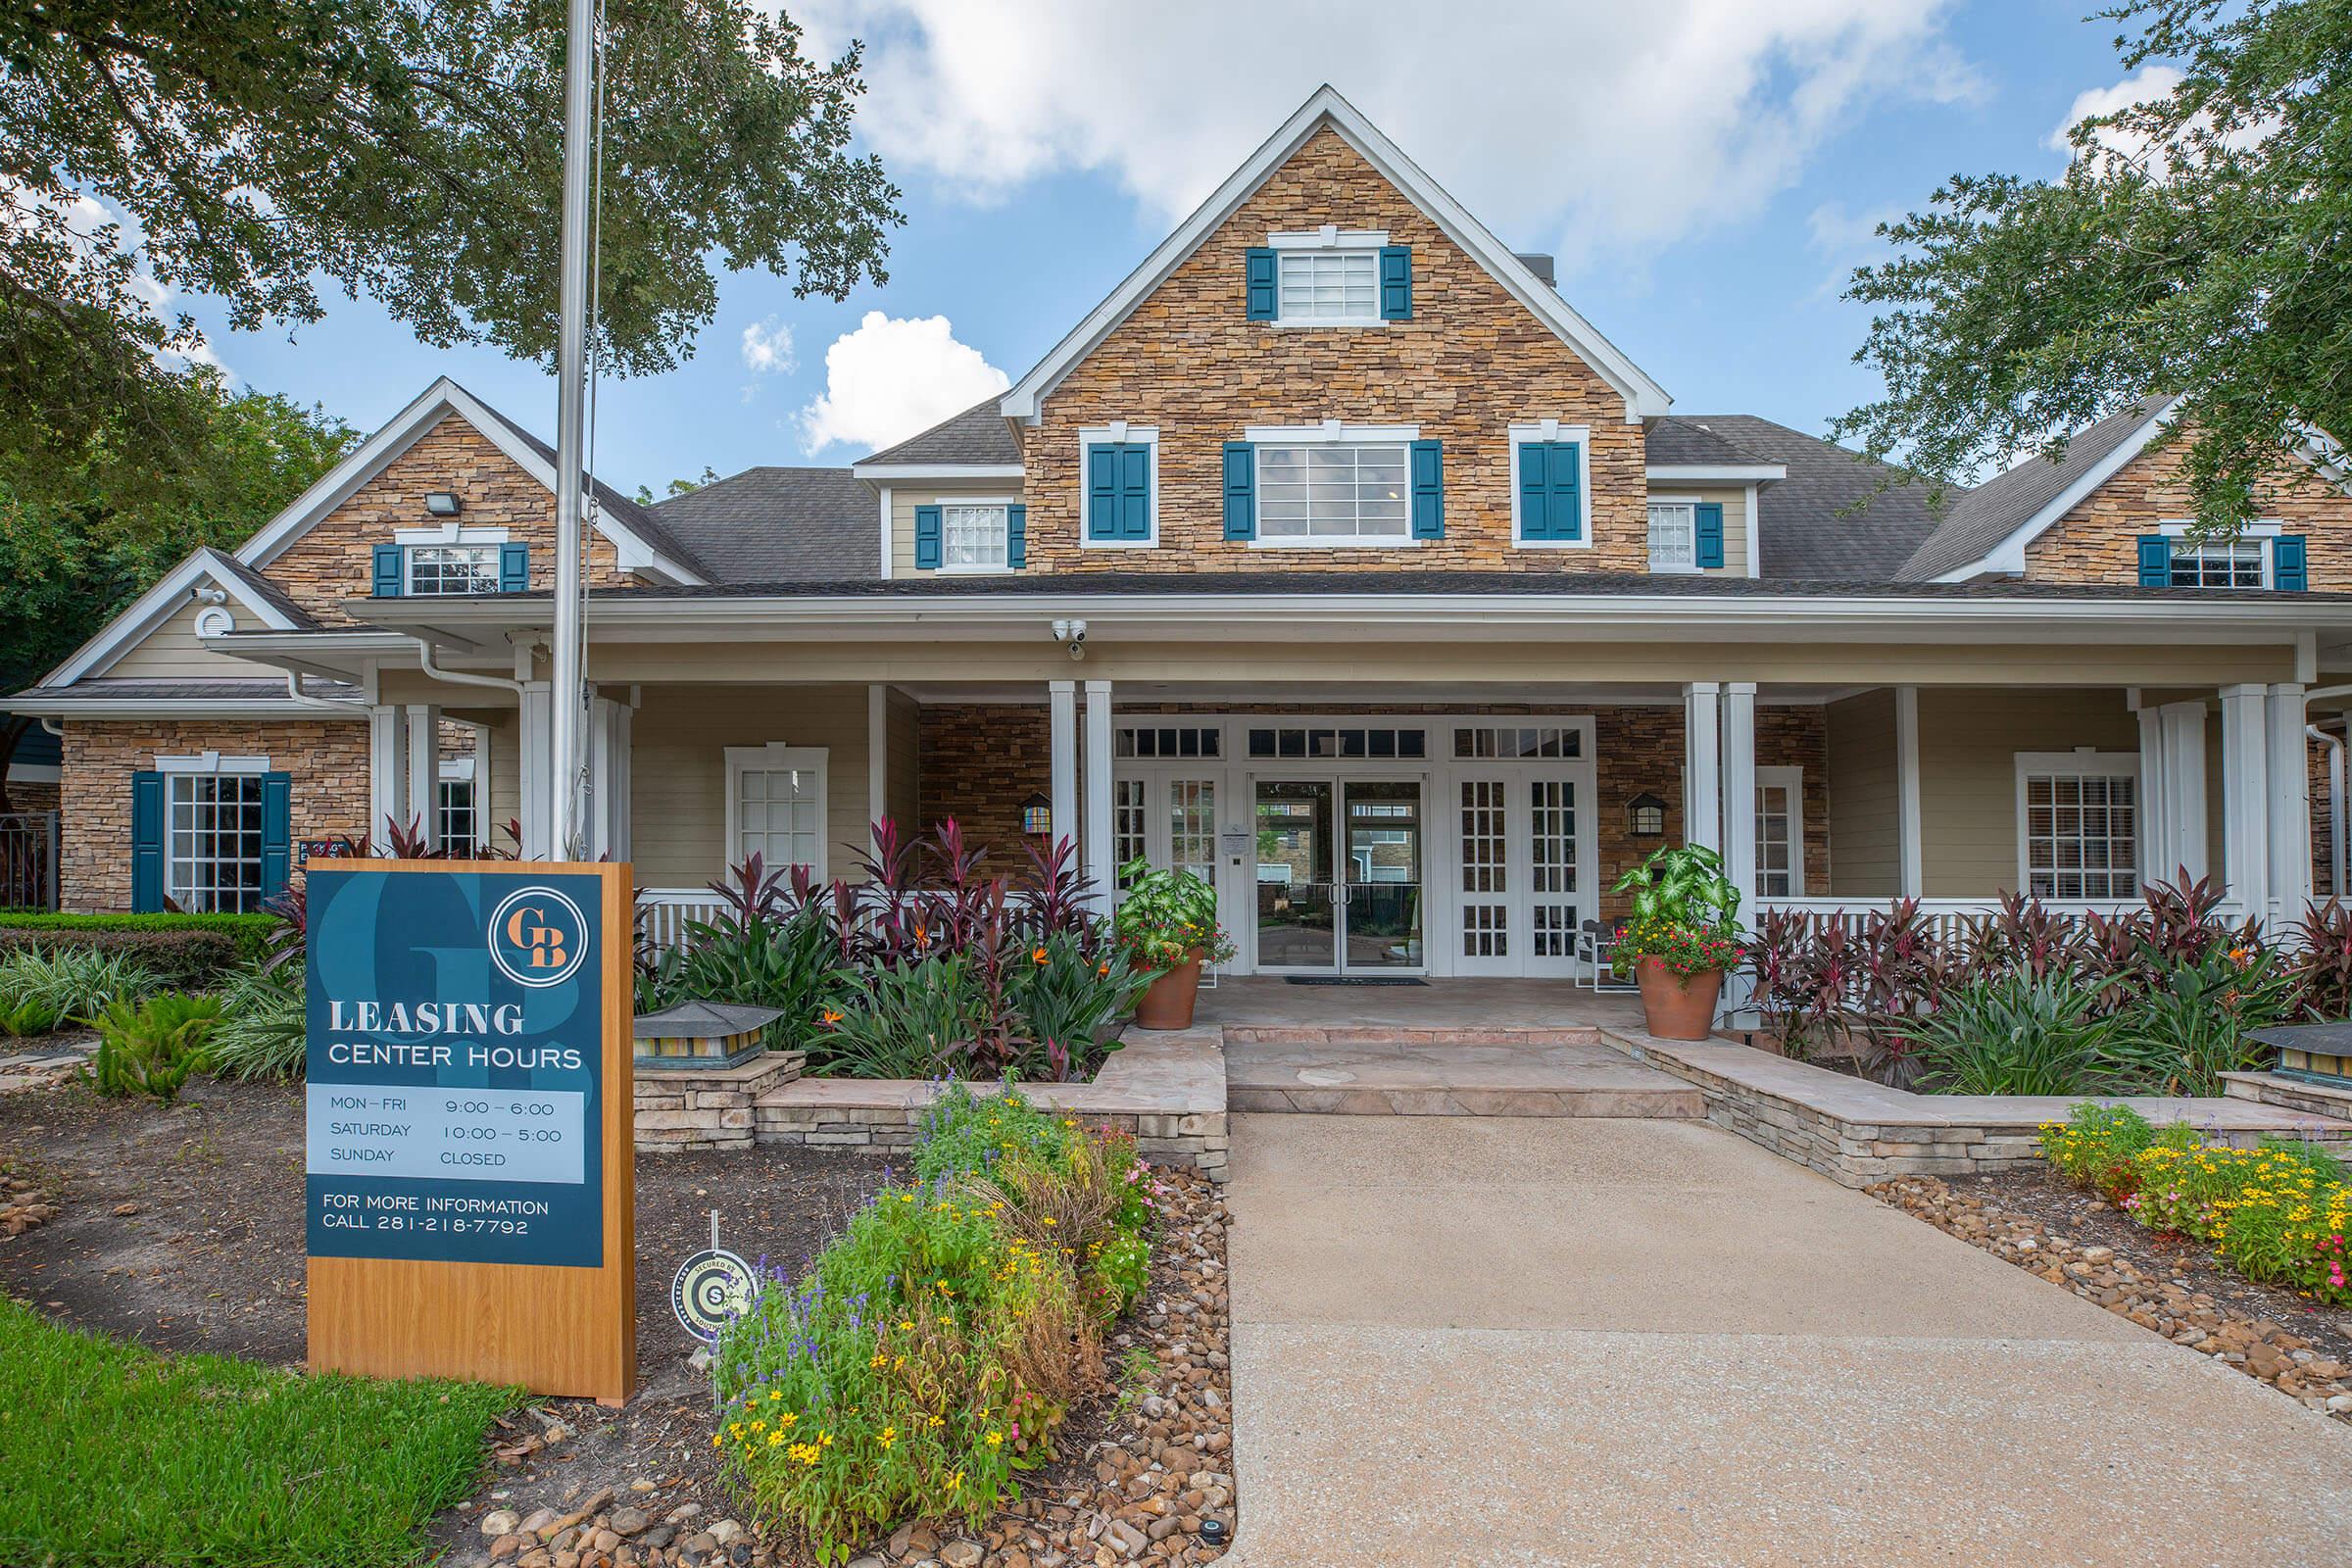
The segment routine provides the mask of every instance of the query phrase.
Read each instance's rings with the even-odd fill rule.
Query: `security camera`
[[[1088,629],[1087,622],[1082,619],[1056,619],[1051,623],[1051,631],[1055,641],[1064,645],[1072,662],[1082,661],[1085,657],[1085,641]]]

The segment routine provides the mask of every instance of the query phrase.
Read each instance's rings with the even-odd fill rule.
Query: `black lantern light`
[[[1633,798],[1627,805],[1632,834],[1637,837],[1661,837],[1665,830],[1665,802],[1654,794],[1643,792]]]
[[[1044,793],[1033,793],[1023,804],[1021,814],[1021,830],[1024,835],[1043,838],[1050,836],[1053,830],[1052,801]]]

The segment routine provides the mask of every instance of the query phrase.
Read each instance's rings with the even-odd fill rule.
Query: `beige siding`
[[[959,501],[1018,502],[1022,497],[1022,484],[1018,478],[947,482],[924,481],[892,487],[891,494],[892,528],[891,576],[909,577],[924,575],[915,567],[914,515],[916,507]]]
[[[2020,752],[2064,752],[2085,747],[2099,752],[2137,755],[2138,722],[2119,690],[2040,692],[1923,689],[1920,695],[1920,765],[1924,892],[1928,897],[1982,897],[2016,888],[2019,880],[2019,825],[2015,758]]]
[[[1897,767],[1893,691],[1881,689],[1827,705],[1831,894],[1846,897],[1891,897],[1899,890],[1899,848]]]
[[[726,843],[725,748],[779,743],[827,750],[828,874],[843,877],[854,869],[852,857],[866,841],[867,806],[866,735],[867,697],[865,686],[647,686],[633,719],[631,770],[631,840],[637,880],[646,887],[697,887],[720,875],[734,854]]]
[[[115,662],[101,672],[105,678],[143,679],[228,678],[282,678],[281,671],[237,659],[205,645],[193,628],[202,605],[191,602],[170,616],[145,637],[119,655]],[[236,630],[262,630],[262,623],[234,603],[223,607],[235,616]]]
[[[1724,567],[1702,570],[1704,576],[1747,577],[1748,573],[1748,493],[1745,487],[1718,487],[1653,480],[1650,490],[1651,499],[1720,504],[1723,509],[1724,544]]]
[[[489,813],[488,840],[492,847],[503,852],[514,852],[518,848],[506,826],[511,822],[519,822],[521,816],[519,716],[510,710],[498,713],[484,713],[477,751],[477,767],[488,768],[488,789],[476,799],[486,799]]]

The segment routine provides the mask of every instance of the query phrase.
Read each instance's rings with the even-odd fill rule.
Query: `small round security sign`
[[[752,1269],[738,1254],[713,1247],[692,1254],[681,1265],[672,1282],[672,1308],[687,1333],[707,1343],[714,1343],[724,1326],[751,1305],[755,1281]]]

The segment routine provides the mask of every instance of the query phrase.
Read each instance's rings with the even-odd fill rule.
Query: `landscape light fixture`
[[[1052,835],[1052,802],[1044,793],[1032,793],[1023,804],[1021,811],[1021,830],[1024,835],[1043,838]]]
[[[433,491],[426,494],[424,498],[425,511],[430,515],[438,517],[451,517],[459,514],[462,505],[460,499],[455,493],[446,491]]]

